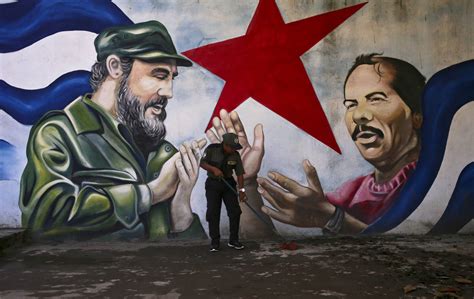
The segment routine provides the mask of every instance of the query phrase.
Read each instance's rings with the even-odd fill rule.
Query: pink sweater
[[[397,198],[400,191],[416,167],[416,160],[403,167],[390,181],[380,184],[375,182],[374,174],[359,177],[353,180],[346,182],[333,192],[326,193],[326,196],[329,202],[344,209],[349,214],[366,224],[370,224],[385,213]]]

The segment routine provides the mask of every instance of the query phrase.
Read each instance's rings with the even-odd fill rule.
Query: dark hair
[[[98,89],[108,75],[108,72],[106,64],[106,60],[102,60],[104,61],[97,62],[92,66],[91,71],[91,75],[89,81],[91,87],[94,92]],[[120,60],[122,70],[125,78],[128,77],[132,67],[134,59],[126,57],[121,57]]]
[[[344,91],[349,77],[356,68],[361,65],[373,65],[375,70],[380,77],[384,76],[380,69],[380,65],[382,64],[386,65],[394,71],[394,78],[390,83],[392,88],[397,92],[400,97],[412,111],[412,113],[418,113],[422,114],[422,109],[421,105],[423,92],[426,82],[426,78],[411,64],[402,60],[390,57],[385,57],[380,53],[373,53],[369,54],[363,54],[357,57],[354,63],[348,72],[344,84]]]

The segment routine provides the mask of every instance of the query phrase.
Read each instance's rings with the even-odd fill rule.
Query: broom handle
[[[246,202],[248,201],[244,201],[244,202],[249,209],[256,215],[258,219],[264,223],[269,227],[278,235],[280,235],[279,234],[274,227],[273,224],[268,223],[251,205]],[[221,177],[221,180],[226,184],[228,188],[234,192],[238,197],[239,195],[239,194],[225,179]]]

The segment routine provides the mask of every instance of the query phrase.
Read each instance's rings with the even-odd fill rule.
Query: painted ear
[[[109,55],[106,60],[106,64],[109,75],[111,77],[114,79],[116,79],[122,76],[123,72],[121,65],[120,58],[116,55],[112,55]]]
[[[420,129],[422,125],[423,119],[423,115],[422,117],[421,113],[414,113],[412,118],[413,126],[416,129]]]

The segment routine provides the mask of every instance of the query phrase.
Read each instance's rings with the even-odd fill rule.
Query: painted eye
[[[373,97],[375,98],[370,98],[368,101],[372,103],[378,102],[385,101],[385,99],[380,97]]]
[[[348,110],[357,106],[357,103],[354,101],[344,101],[344,105],[346,108]]]
[[[160,80],[166,80],[168,76],[168,74],[166,73],[157,73],[153,75],[155,76],[154,77]]]

